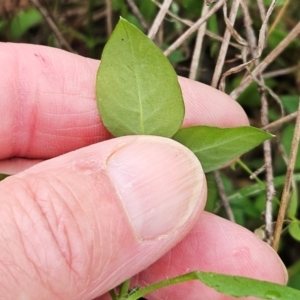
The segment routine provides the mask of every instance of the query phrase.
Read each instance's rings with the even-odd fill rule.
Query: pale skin
[[[277,254],[267,245],[246,229],[209,213],[203,212],[206,199],[205,178],[199,163],[192,153],[173,141],[157,137],[127,137],[112,139],[100,121],[95,98],[95,77],[99,62],[55,49],[38,46],[0,43],[0,142],[0,173],[14,174],[0,183],[0,299],[108,299],[107,291],[135,274],[132,284],[142,286],[194,270],[209,271],[246,276],[285,284],[287,280],[286,272]],[[203,84],[180,78],[186,109],[184,126],[203,124],[224,127],[248,125],[247,117],[239,105],[226,95]],[[151,295],[147,299],[231,299],[216,293],[196,281],[182,285],[169,287]]]

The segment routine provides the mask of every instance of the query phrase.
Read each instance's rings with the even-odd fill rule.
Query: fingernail
[[[111,155],[107,161],[107,171],[113,183],[130,221],[136,233],[140,239],[145,240],[153,239],[169,233],[184,224],[191,215],[197,206],[203,185],[205,181],[202,169],[199,162],[192,152],[178,143],[170,139],[149,136],[147,137],[141,137],[127,145],[123,146]]]

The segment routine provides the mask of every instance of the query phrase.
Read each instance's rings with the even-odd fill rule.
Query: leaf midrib
[[[141,92],[140,87],[138,83],[138,78],[135,63],[133,63],[134,75],[137,91],[138,96],[138,100],[139,112],[140,112],[139,117],[140,130],[139,134],[145,134],[145,132],[143,120],[143,108],[141,98]],[[131,50],[131,54],[133,53],[134,49],[133,50],[133,45],[130,38],[129,39],[129,35],[125,27],[124,25],[124,27],[126,34],[127,35]],[[131,59],[133,56],[134,55],[131,55]]]

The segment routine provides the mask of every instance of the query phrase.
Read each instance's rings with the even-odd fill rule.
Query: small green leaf
[[[283,106],[287,113],[292,113],[298,110],[299,102],[299,96],[297,95],[281,95],[280,97],[281,103],[282,101]]]
[[[176,74],[171,64],[155,44],[138,29],[124,19],[121,18],[106,45],[103,51],[102,58],[97,75],[96,90],[98,102],[98,106],[102,120],[106,128],[115,136],[120,136],[138,134],[145,134],[171,137],[177,132],[181,125],[184,117],[184,104],[181,91]]]
[[[2,174],[1,172],[0,177],[0,181],[4,179],[9,176],[11,175],[6,174]]]
[[[195,126],[179,130],[173,138],[177,141],[184,145],[192,151],[193,151],[200,161],[205,172],[211,171],[220,167],[232,159],[248,151],[257,146],[264,141],[271,138],[271,134],[250,126],[231,128],[223,128],[204,126]]]
[[[205,211],[212,212],[214,212],[218,202],[218,191],[215,178],[214,179],[213,173],[208,173],[207,175],[206,173],[207,191],[207,199],[205,207]]]
[[[300,241],[300,226],[299,221],[295,221],[293,222],[288,226],[288,230],[290,234],[295,240]]]
[[[11,23],[10,28],[10,35],[13,40],[16,40],[20,38],[32,27],[40,23],[43,19],[42,15],[40,13],[37,9],[33,8],[25,11],[19,11],[14,17]]]
[[[296,183],[293,177],[292,188],[292,189],[290,193],[290,198],[286,214],[288,218],[293,219],[295,219],[297,215],[298,209],[298,190],[296,186]]]

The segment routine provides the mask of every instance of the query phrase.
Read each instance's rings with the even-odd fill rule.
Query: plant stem
[[[113,289],[109,291],[110,297],[111,295],[112,300],[117,300],[118,298],[118,297],[114,289]]]
[[[226,194],[224,186],[221,178],[220,174],[221,173],[217,170],[213,172],[215,180],[217,185],[218,193],[220,197],[220,200],[221,204],[223,207],[227,216],[230,221],[235,223],[235,220],[234,215],[230,206],[227,195]]]
[[[154,291],[170,285],[176,284],[192,280],[199,280],[199,279],[196,274],[196,272],[192,272],[177,277],[168,279],[154,284],[148,286],[139,290],[132,295],[127,298],[127,300],[136,300]]]
[[[200,57],[203,41],[205,34],[205,33],[207,22],[205,22],[199,27],[196,41],[196,46],[195,44],[192,60],[190,70],[189,78],[193,80],[196,80],[198,68],[200,61]],[[201,14],[201,17],[203,17],[207,14],[209,10],[209,6],[207,6],[204,2],[203,7]]]
[[[254,174],[253,173],[251,169],[240,159],[239,159],[235,162],[238,164],[250,175]],[[259,178],[255,176],[254,179],[258,184],[264,184],[262,180],[259,179]]]
[[[172,1],[173,0],[164,0],[159,12],[156,17],[151,28],[150,29],[148,35],[149,38],[153,40],[158,30],[162,23],[170,5],[171,5]]]
[[[230,95],[233,99],[237,99],[238,96],[252,83],[253,79],[253,77],[255,77],[263,72],[272,61],[288,46],[290,42],[296,38],[299,33],[300,35],[300,22],[298,22],[285,38],[271,51],[257,67],[253,70],[251,74],[244,78],[240,85],[234,90],[230,93]]]
[[[230,29],[227,26],[224,35],[224,40],[221,46],[214,73],[211,85],[212,86],[216,88],[217,87],[224,63],[226,54],[228,49],[229,42],[231,37]],[[233,0],[231,9],[229,17],[229,21],[232,26],[234,25],[238,9],[240,2],[240,0]],[[223,5],[226,5],[226,1],[225,4]]]
[[[117,298],[122,299],[126,299],[127,294],[128,296],[128,292],[130,285],[130,279],[129,279],[125,281],[121,284],[120,289],[119,297]]]
[[[292,144],[291,151],[287,168],[286,179],[283,192],[282,194],[280,207],[279,209],[278,216],[276,224],[274,238],[272,246],[276,251],[278,248],[278,246],[282,228],[287,207],[289,200],[289,196],[290,188],[293,178],[293,173],[295,165],[297,153],[298,151],[298,147],[300,136],[300,100],[299,102],[298,113],[296,123],[293,139]]]
[[[70,52],[75,53],[76,53],[69,44],[62,34],[60,30],[54,20],[50,15],[49,11],[45,8],[47,7],[42,6],[38,0],[30,0],[30,1],[39,11],[53,32],[56,38],[60,45]]]
[[[217,3],[216,3],[212,9],[210,9],[208,13],[203,17],[202,17],[187,30],[172,44],[164,51],[164,55],[167,56],[169,55],[180,46],[181,46],[184,41],[191,35],[198,30],[198,29],[203,23],[207,21],[209,17],[210,17],[223,5],[225,0],[222,0]]]

